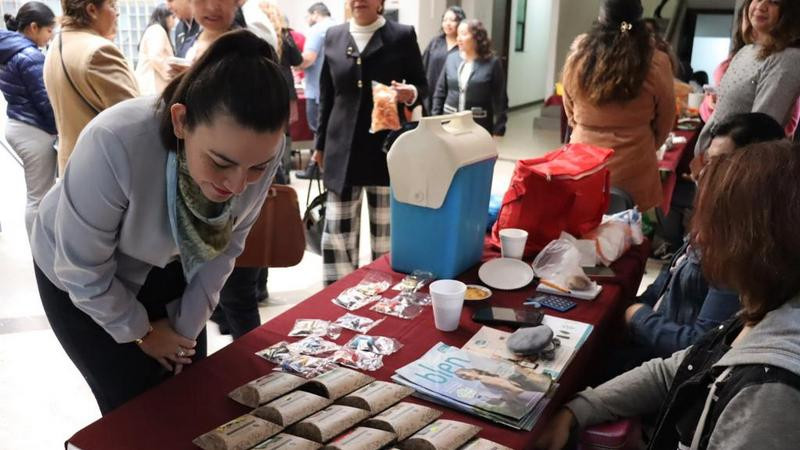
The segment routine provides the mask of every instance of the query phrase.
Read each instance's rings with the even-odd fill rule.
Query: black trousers
[[[171,372],[162,367],[157,361],[146,354],[134,343],[119,344],[87,314],[77,308],[70,299],[68,293],[55,286],[34,263],[38,288],[47,318],[58,340],[89,385],[104,416],[109,412],[171,376]],[[145,307],[151,322],[166,317],[166,304],[182,295],[186,285],[180,262],[174,262],[163,268],[153,268],[136,297]],[[207,354],[205,327],[197,338],[196,355],[191,359],[196,362]]]
[[[266,287],[268,272],[268,268],[235,267],[221,291],[219,304],[213,318],[223,328],[227,328],[234,339],[237,339],[260,325],[260,318],[258,306],[260,300],[267,296]]]

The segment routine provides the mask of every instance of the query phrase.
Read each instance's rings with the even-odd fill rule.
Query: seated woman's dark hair
[[[703,256],[703,271],[709,281],[717,285],[729,286],[738,292],[743,306],[742,317],[748,324],[758,323],[767,313],[780,307],[800,292],[800,233],[796,232],[800,219],[800,185],[800,145],[781,140],[754,144],[714,158],[701,176],[696,206],[692,222],[693,243]]]
[[[731,116],[725,120],[714,129],[714,137],[729,137],[733,142],[736,148],[744,147],[751,144],[783,139],[785,136],[784,128],[773,118],[765,113],[753,112],[749,113],[742,113]]]
[[[479,58],[482,59],[490,58],[493,54],[491,41],[489,37],[488,32],[482,22],[476,19],[472,19],[465,22],[469,31],[476,43],[476,48]]]
[[[9,31],[13,31],[24,32],[27,27],[34,23],[41,27],[47,27],[55,25],[55,16],[52,10],[46,4],[36,1],[29,1],[20,7],[15,18],[10,14],[5,14],[4,19],[6,27]]]
[[[162,141],[167,148],[175,150],[177,145],[170,112],[171,106],[178,103],[186,106],[185,126],[190,130],[200,124],[209,124],[217,114],[227,114],[243,127],[259,132],[282,130],[287,124],[289,113],[289,94],[283,74],[277,64],[274,51],[268,43],[247,30],[237,30],[226,33],[217,39],[185,73],[175,79],[165,88],[160,101],[160,132]]]
[[[613,101],[623,101],[630,100],[638,96],[649,70],[654,50],[651,34],[642,20],[642,6],[640,0],[602,0],[599,19],[595,21],[590,31],[577,42],[577,47],[569,58],[564,70],[563,78],[566,89],[574,96],[579,95],[588,99],[591,104],[599,105]]]

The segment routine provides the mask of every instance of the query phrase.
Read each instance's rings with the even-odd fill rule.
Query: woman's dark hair
[[[486,29],[481,21],[476,19],[472,19],[465,22],[470,33],[475,41],[479,59],[485,59],[491,57],[493,53],[491,46],[492,45]]]
[[[309,7],[307,11],[310,14],[318,13],[319,14],[326,17],[330,17],[331,14],[327,6],[322,2],[316,2]]]
[[[743,306],[742,317],[750,325],[757,323],[769,312],[778,308],[800,292],[800,233],[796,232],[800,219],[800,189],[800,145],[783,140],[755,144],[721,155],[710,162],[700,180],[697,202],[692,222],[693,242],[703,256],[702,267],[706,278],[716,285],[728,286],[738,292]]]
[[[148,27],[157,24],[161,26],[167,33],[169,35],[170,29],[169,31],[168,21],[169,17],[173,16],[174,14],[167,6],[166,4],[160,4],[152,12],[149,20]]]
[[[92,22],[92,19],[87,12],[86,9],[90,4],[94,5],[98,8],[106,1],[111,1],[109,0],[61,0],[61,4],[63,13],[61,21],[62,25],[83,28],[90,26]]]
[[[35,23],[41,27],[46,27],[55,25],[55,16],[52,10],[46,4],[36,1],[29,1],[20,7],[15,18],[10,14],[5,14],[4,19],[6,27],[9,31],[16,31],[23,32],[30,24]]]
[[[172,105],[179,103],[186,106],[185,125],[189,131],[201,124],[209,124],[219,114],[229,115],[242,127],[259,132],[283,130],[287,122],[289,113],[289,94],[285,79],[276,61],[275,52],[268,43],[247,30],[238,30],[225,33],[219,37],[185,73],[177,77],[165,88],[160,101],[160,133],[163,144],[170,149],[176,149],[176,140],[170,112]]]
[[[785,130],[775,119],[764,113],[753,112],[733,115],[725,120],[714,129],[714,137],[729,137],[737,149],[756,143],[778,140],[785,138]]]
[[[442,21],[444,21],[444,18],[448,12],[452,12],[456,18],[457,26],[463,21],[466,20],[466,14],[462,7],[457,5],[452,5],[446,9],[442,16]],[[443,35],[445,31],[441,30],[441,34]]]
[[[593,25],[589,33],[576,41],[576,47],[565,64],[564,77],[565,88],[574,96],[579,93],[590,102],[597,105],[613,101],[625,101],[637,97],[649,71],[654,50],[651,36],[641,19],[642,7],[640,0],[603,0],[600,11],[600,17]]]
[[[779,3],[779,17],[778,22],[774,28],[770,31],[770,40],[761,50],[758,58],[765,59],[771,55],[782,51],[789,47],[795,47],[800,46],[800,3],[796,0],[784,0]],[[754,0],[745,0],[738,15],[749,24],[748,12],[750,5]],[[752,24],[743,33],[743,39],[746,44],[754,43],[754,38],[752,34]]]

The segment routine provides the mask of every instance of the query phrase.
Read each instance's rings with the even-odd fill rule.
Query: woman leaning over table
[[[800,320],[800,245],[796,224],[800,222],[800,208],[793,207],[800,198],[800,146],[784,140],[756,144],[713,158],[701,175],[698,200],[692,226],[693,241],[702,255],[703,270],[713,283],[730,287],[740,294],[741,311],[732,319],[708,332],[690,348],[679,351],[664,359],[656,358],[601,385],[580,392],[547,426],[536,448],[559,449],[565,447],[569,436],[580,428],[620,419],[657,415],[648,449],[756,449],[763,450],[796,448],[800,438],[800,332],[797,325]]]
[[[89,121],[102,111],[124,100],[136,97],[139,93],[135,77],[121,51],[112,41],[117,31],[117,17],[116,0],[62,0],[62,30],[47,55],[44,68],[44,80],[54,112],[59,137],[58,158],[59,173],[62,174],[80,133]]]
[[[506,129],[508,103],[504,71],[500,60],[493,55],[487,31],[479,20],[470,20],[461,23],[458,28],[458,41],[459,53],[449,55],[443,71],[437,83],[433,102],[433,115],[461,111],[472,111],[474,120],[494,136],[504,136]]]
[[[800,2],[789,0],[746,0],[741,8],[742,24],[741,32],[745,45],[733,57],[718,88],[715,109],[699,136],[694,153],[699,155],[705,152],[714,136],[716,127],[734,114],[750,112],[760,112],[768,114],[784,127],[790,123],[800,94]]]
[[[0,88],[7,102],[5,134],[6,139],[23,163],[27,194],[25,214],[25,224],[28,235],[40,200],[55,182],[57,156],[54,148],[56,130],[53,112],[43,81],[43,67],[45,56],[40,49],[45,47],[51,39],[55,22],[55,16],[52,10],[42,2],[30,1],[21,6],[16,16],[5,15],[6,30],[0,30]]]
[[[383,10],[383,0],[348,0],[347,4],[352,12],[352,19],[347,23],[331,27],[326,34],[324,47],[325,57],[320,83],[320,110],[318,135],[314,157],[318,163],[322,163],[324,153],[324,182],[328,191],[325,221],[322,242],[324,282],[331,283],[353,271],[358,265],[361,200],[365,190],[368,204],[373,259],[388,252],[390,245],[389,214],[389,176],[383,144],[388,132],[369,133],[373,106],[371,82],[376,81],[393,87],[397,93],[398,104],[417,105],[425,95],[427,86],[414,28],[386,20],[381,14]]]
[[[426,113],[432,113],[434,89],[444,68],[447,57],[451,54],[458,53],[459,49],[457,41],[458,29],[460,23],[466,19],[466,14],[460,6],[454,5],[447,8],[442,18],[441,25],[441,33],[432,39],[423,53],[422,59],[425,69],[427,82],[429,87],[429,93],[422,102]]]
[[[121,103],[99,115],[82,134],[63,179],[43,199],[33,228],[32,245],[37,282],[48,321],[68,355],[89,383],[103,415],[205,355],[205,325],[264,200],[278,166],[289,102],[281,69],[271,60],[272,51],[268,44],[246,31],[235,31],[218,38],[187,72],[170,83],[159,100],[143,97]]]
[[[175,25],[177,19],[164,3],[155,8],[151,15],[149,24],[143,34],[139,43],[139,58],[136,69],[136,74],[140,89],[141,95],[153,95],[161,93],[171,79],[167,62],[169,58],[175,56],[169,36]]]
[[[615,152],[609,162],[612,186],[621,188],[630,194],[640,210],[647,211],[660,203],[662,193],[656,151],[666,138],[675,122],[675,103],[672,71],[668,55],[654,48],[652,39],[642,20],[642,6],[640,0],[602,0],[599,17],[587,34],[577,38],[564,66],[565,110],[573,130],[570,142],[612,148]]]

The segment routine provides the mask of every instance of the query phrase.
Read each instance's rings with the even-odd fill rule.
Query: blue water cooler
[[[488,132],[473,121],[471,111],[456,114],[422,118],[417,128],[400,136],[391,148],[387,157],[391,188],[391,262],[393,270],[406,273],[419,269],[431,272],[438,278],[453,278],[481,260],[483,248],[494,165],[497,158],[496,144]]]

